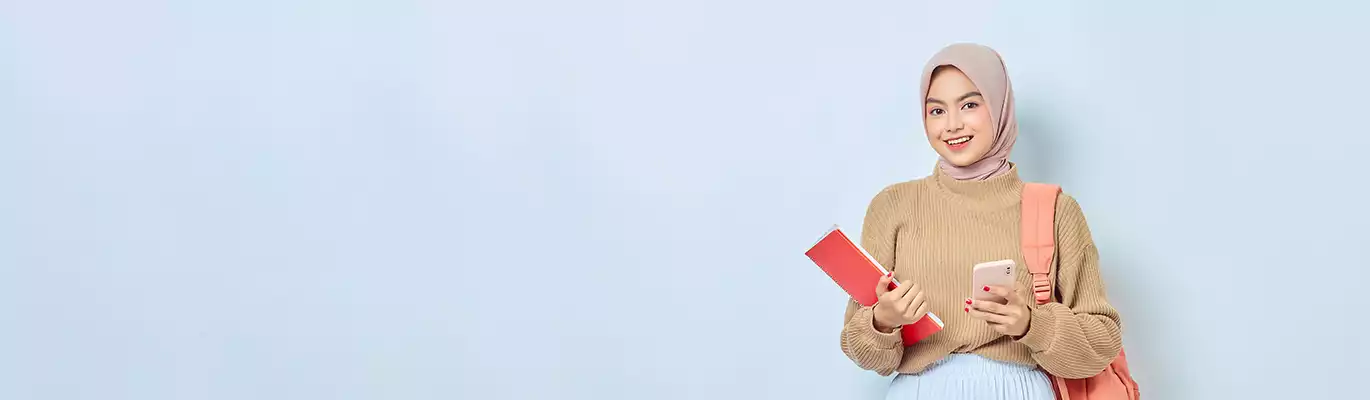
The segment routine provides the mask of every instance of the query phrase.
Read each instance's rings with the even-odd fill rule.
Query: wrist
[[[888,334],[893,332],[893,330],[898,327],[883,322],[878,318],[873,318],[873,325],[877,331]]]
[[[872,311],[872,326],[879,332],[887,334],[892,333],[894,329],[899,327],[898,325],[889,323],[880,318],[880,313],[877,312],[873,306]]]
[[[1055,337],[1055,317],[1047,308],[1038,308],[1032,311],[1032,315],[1026,328],[1024,334],[1014,339],[1017,342],[1025,345],[1035,352],[1045,352],[1051,348]]]
[[[1016,334],[1010,335],[1013,340],[1018,340],[1025,336],[1031,328],[1032,322],[1032,313],[1030,308],[1024,307],[1021,327],[1021,331],[1017,332]]]

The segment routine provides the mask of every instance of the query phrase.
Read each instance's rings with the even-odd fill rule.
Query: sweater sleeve
[[[1057,253],[1056,288],[1055,301],[1040,305],[1030,304],[1031,316],[1029,329],[1018,341],[1029,348],[1034,359],[1048,372],[1067,379],[1080,379],[1098,375],[1121,351],[1121,322],[1118,313],[1108,302],[1105,286],[1100,274],[1098,254],[1082,211],[1077,202],[1068,195],[1061,194],[1057,202],[1056,219]]]
[[[841,350],[854,362],[863,369],[874,371],[883,376],[893,374],[902,361],[903,351],[901,331],[897,328],[890,333],[882,333],[874,327],[874,316],[873,307],[862,306],[854,300],[849,299],[845,310],[844,323],[840,336]],[[864,219],[861,237],[861,246],[878,262],[892,272],[895,267],[894,252],[896,244],[895,240],[898,228],[895,209],[897,203],[893,187],[884,189],[871,201]]]

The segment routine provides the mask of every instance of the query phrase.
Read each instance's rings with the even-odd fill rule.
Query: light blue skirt
[[[892,380],[885,400],[926,400],[930,399],[949,400],[973,399],[978,400],[1054,400],[1055,396],[1049,377],[1042,371],[1035,367],[997,361],[973,354],[952,354],[918,374],[899,374]]]

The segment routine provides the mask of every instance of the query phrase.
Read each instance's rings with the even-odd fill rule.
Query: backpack
[[[1058,185],[1035,183],[1026,183],[1023,189],[1021,230],[1022,250],[1032,278],[1032,286],[1036,303],[1040,305],[1052,301],[1054,282],[1050,273],[1055,249],[1054,223],[1056,199],[1061,190]],[[1083,379],[1066,379],[1048,374],[1059,400],[1138,400],[1141,396],[1139,390],[1129,371],[1125,353],[1121,349],[1119,355],[1098,375]]]

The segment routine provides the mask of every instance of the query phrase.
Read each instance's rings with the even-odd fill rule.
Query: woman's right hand
[[[918,285],[901,281],[898,287],[892,290],[888,288],[893,278],[887,275],[880,279],[876,288],[877,302],[874,308],[874,321],[876,329],[885,333],[891,333],[895,328],[916,322],[922,318],[928,312],[924,294]]]

